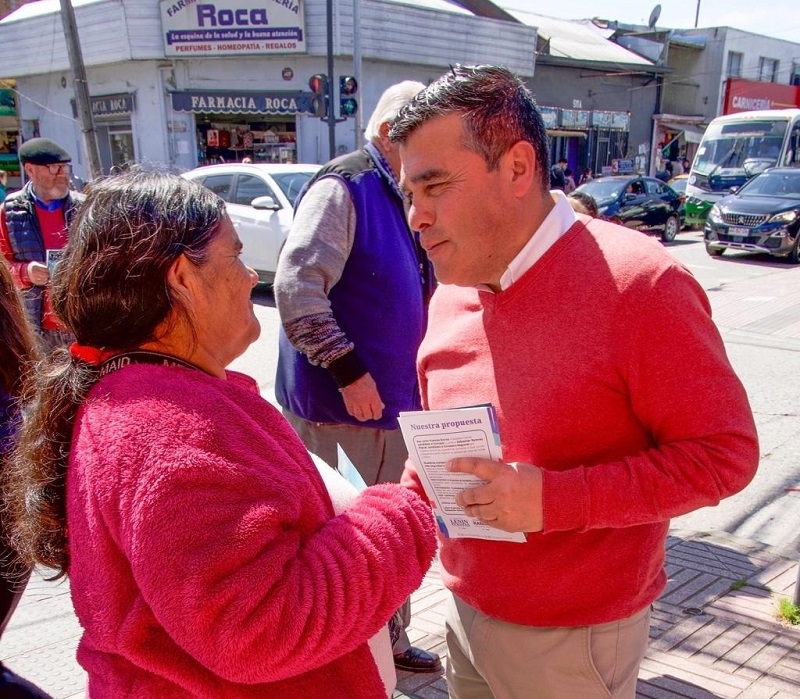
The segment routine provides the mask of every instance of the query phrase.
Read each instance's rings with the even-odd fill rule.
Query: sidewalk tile
[[[73,640],[69,640],[36,647],[30,651],[10,657],[4,655],[3,662],[16,673],[33,682],[56,699],[62,699],[83,691],[86,683],[86,675],[75,659],[75,644]]]
[[[682,607],[701,607],[730,589],[731,581],[717,575],[704,572],[700,573],[685,568],[680,574],[671,579],[666,591],[661,598],[663,602]]]
[[[758,573],[749,581],[751,584],[764,586],[775,593],[787,596],[791,596],[797,579],[798,569],[798,563],[784,559],[773,563]]]
[[[749,684],[749,680],[727,673],[714,670],[704,665],[700,665],[684,658],[678,658],[671,654],[656,653],[647,655],[642,664],[639,676],[640,682],[645,682],[663,689],[672,689],[677,693],[665,696],[683,697],[718,697],[722,699],[735,699]]]
[[[756,543],[721,535],[703,535],[672,531],[667,543],[667,569],[670,580],[663,596],[653,604],[650,647],[644,660],[637,689],[637,699],[800,699],[800,628],[783,625],[774,618],[778,598],[792,595],[797,575],[797,554],[782,554]],[[35,575],[3,639],[0,659],[58,699],[83,699],[86,677],[74,658],[80,630],[71,607],[68,583],[47,582]],[[412,623],[408,633],[413,644],[439,653],[445,661],[444,620],[446,596],[437,561],[412,597]],[[443,674],[399,673],[397,699],[447,699],[447,687]],[[747,582],[737,590],[730,587],[737,581]]]
[[[738,590],[733,590],[716,600],[707,607],[706,611],[719,615],[723,615],[740,622],[748,624],[761,626],[794,638],[800,638],[800,626],[790,626],[779,621],[776,615],[777,610],[778,596],[768,593],[762,589],[746,586]]]

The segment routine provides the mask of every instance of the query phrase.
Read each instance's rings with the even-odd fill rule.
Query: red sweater
[[[45,250],[61,250],[66,246],[68,236],[63,207],[49,211],[38,205],[34,205],[42,237],[42,243]],[[6,259],[15,285],[20,289],[26,289],[32,286],[27,271],[28,261],[16,261],[14,254],[6,222],[4,209],[0,206],[0,251]],[[49,286],[45,289],[43,300],[43,306],[42,328],[46,330],[62,330],[64,326],[51,310],[50,303],[50,291]],[[47,263],[46,259],[41,259],[41,263]]]
[[[257,395],[254,381],[232,373],[227,382],[190,369],[135,365],[101,379],[80,410],[76,424],[67,480],[71,594],[83,631],[77,657],[89,674],[89,698],[220,699],[375,699],[386,694],[367,642],[421,582],[435,552],[434,524],[428,505],[414,493],[391,483],[366,489],[345,513],[335,517],[328,491],[299,438],[275,409]]]
[[[604,222],[593,221],[591,232],[579,221],[517,282],[499,294],[448,285],[439,286],[431,302],[429,325],[417,359],[424,405],[431,410],[491,402],[497,408],[504,460],[527,462],[543,468],[544,532],[528,534],[525,545],[469,539],[443,540],[440,552],[445,583],[458,596],[490,616],[529,626],[572,626],[602,623],[626,617],[649,605],[665,587],[665,539],[670,518],[717,502],[743,488],[753,478],[758,460],[757,436],[747,396],[729,363],[705,295],[690,273],[653,239]],[[403,479],[407,485],[417,481],[410,465]]]

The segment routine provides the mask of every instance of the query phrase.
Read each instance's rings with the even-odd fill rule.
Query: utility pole
[[[92,117],[87,78],[77,31],[77,26],[73,7],[70,0],[60,0],[63,24],[70,66],[75,89],[76,103],[81,123],[81,127],[84,145],[86,151],[90,177],[93,180],[102,176],[102,168],[98,150],[95,130]]]
[[[333,90],[334,76],[333,41],[333,9],[332,11],[333,0],[327,0],[326,4],[327,16],[327,71],[328,75],[327,88],[328,92],[327,97],[329,106],[327,119],[328,123],[329,155],[329,159],[333,159],[336,154],[335,134],[336,120],[336,115],[334,101],[334,88]]]
[[[360,26],[361,22],[360,17],[360,10],[361,0],[353,0],[353,35],[354,39],[353,60],[353,75],[359,85],[362,85],[362,63],[361,40]],[[364,129],[363,118],[363,100],[357,111],[355,117],[355,150],[360,150],[363,146]]]

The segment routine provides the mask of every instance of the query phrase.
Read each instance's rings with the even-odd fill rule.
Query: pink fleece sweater
[[[757,435],[745,391],[730,366],[704,292],[691,275],[656,240],[604,222],[592,221],[590,230],[579,221],[513,286],[497,294],[449,285],[439,286],[432,300],[428,330],[417,358],[424,406],[430,410],[492,402],[497,408],[504,460],[533,463],[543,468],[544,532],[528,534],[525,545],[464,539],[442,541],[440,553],[445,583],[459,597],[492,617],[532,626],[570,626],[596,624],[624,618],[649,605],[665,587],[665,539],[670,518],[717,502],[743,488],[754,475],[758,460]],[[403,478],[408,485],[417,481],[410,466]]]
[[[77,658],[89,674],[88,695],[93,699],[131,697],[234,699],[261,697],[279,699],[326,697],[376,699],[386,695],[367,642],[420,583],[435,553],[434,527],[428,506],[415,494],[394,484],[366,489],[347,511],[335,517],[326,488],[303,445],[279,413],[258,396],[253,380],[231,373],[227,382],[190,369],[135,365],[100,379],[78,414],[67,481],[71,592],[83,630]]]

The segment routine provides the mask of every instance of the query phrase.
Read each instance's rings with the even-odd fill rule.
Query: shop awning
[[[661,121],[660,124],[663,129],[670,132],[676,132],[679,136],[681,132],[685,140],[690,143],[699,143],[705,131],[705,127],[692,123],[685,123],[665,121]]]
[[[314,95],[310,92],[253,92],[231,91],[178,91],[170,93],[173,111],[182,112],[216,114],[292,114],[312,112],[311,102]]]
[[[9,117],[16,117],[17,115],[14,94],[14,89],[1,88],[0,91],[0,116]]]
[[[700,144],[704,131],[691,128],[687,128],[689,129],[684,129],[683,134],[686,141],[690,143],[695,143]]]

